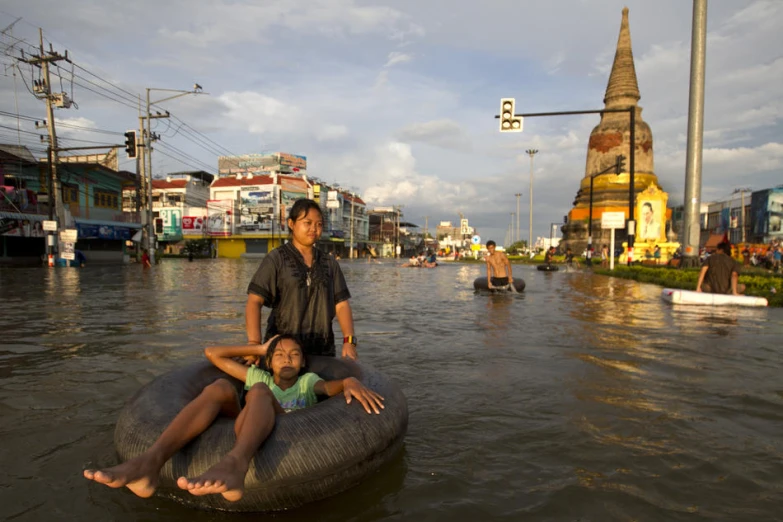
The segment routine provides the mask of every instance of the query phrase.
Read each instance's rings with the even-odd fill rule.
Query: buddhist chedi
[[[602,113],[600,122],[591,132],[588,147],[585,174],[563,230],[562,249],[570,248],[579,255],[588,245],[588,220],[590,197],[590,179],[593,175],[593,194],[592,244],[596,254],[600,253],[602,245],[609,245],[611,229],[601,229],[601,217],[603,212],[623,212],[627,219],[629,210],[630,158],[630,112]],[[635,191],[634,218],[636,222],[635,259],[643,258],[646,250],[666,241],[665,231],[667,195],[659,187],[653,166],[653,137],[649,126],[641,117],[642,108],[637,105],[640,97],[632,52],[628,16],[628,8],[624,8],[615,57],[604,99],[605,109],[622,109],[635,108],[635,142],[634,183]],[[615,233],[616,247],[627,241],[627,229],[618,229]],[[618,175],[614,168],[619,154],[625,157],[624,167]]]

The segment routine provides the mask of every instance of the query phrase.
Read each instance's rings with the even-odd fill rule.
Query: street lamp
[[[189,94],[209,94],[203,92],[201,85],[195,84],[192,90],[180,90],[156,88],[146,88],[146,135],[144,138],[145,145],[143,149],[148,168],[146,169],[148,178],[147,189],[148,206],[147,223],[148,249],[151,263],[155,264],[155,238],[152,226],[153,215],[152,200],[152,181],[153,177],[152,172],[151,145],[152,141],[151,128],[151,119],[166,118],[170,116],[168,111],[163,114],[151,115],[151,106]],[[150,91],[172,92],[177,94],[152,102],[150,96]]]
[[[529,189],[530,193],[529,198],[529,232],[528,249],[530,252],[532,247],[533,241],[532,242],[533,219],[533,175],[534,171],[533,166],[533,161],[534,157],[539,151],[535,149],[529,149],[525,151],[530,157],[530,184]]]
[[[511,217],[511,221],[509,227],[510,232],[509,235],[509,246],[511,246],[514,242],[514,217],[518,215],[512,211],[510,214]]]

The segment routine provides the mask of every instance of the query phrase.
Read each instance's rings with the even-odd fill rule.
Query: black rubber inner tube
[[[219,461],[234,445],[233,419],[220,417],[201,435],[173,456],[161,470],[160,495],[200,508],[228,511],[273,511],[289,509],[336,494],[355,485],[393,458],[401,447],[407,427],[408,415],[406,399],[398,386],[370,366],[342,359],[314,356],[309,358],[309,369],[327,380],[353,376],[385,398],[385,408],[380,415],[368,414],[355,399],[349,406],[341,393],[314,406],[279,416],[274,429],[252,460],[245,481],[245,494],[238,502],[228,502],[220,495],[195,496],[176,487],[176,478],[197,476]],[[206,385],[221,377],[234,381],[239,391],[243,385],[204,360],[164,374],[144,386],[132,397],[119,416],[114,435],[115,447],[122,461],[138,456],[151,445],[179,411],[199,394]]]
[[[558,271],[559,269],[560,268],[556,265],[548,264],[539,264],[541,265],[537,265],[537,270],[541,271],[550,272]]]
[[[489,290],[487,277],[483,276],[475,279],[473,284],[474,286],[474,290],[481,291],[487,291]],[[524,291],[526,285],[525,281],[521,278],[515,277],[513,283],[515,288],[518,293]],[[507,287],[493,289],[492,291],[496,291],[500,292],[507,291],[512,291]]]

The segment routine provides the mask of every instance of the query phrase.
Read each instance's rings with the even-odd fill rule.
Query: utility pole
[[[509,240],[507,244],[509,247],[514,241],[514,218],[516,214],[517,213],[511,212],[510,214],[511,218],[511,221],[509,225]]]
[[[530,193],[529,200],[529,231],[528,250],[532,253],[533,243],[533,238],[532,240],[533,232],[533,177],[534,171],[533,164],[534,157],[539,151],[535,149],[529,149],[525,151],[530,157],[530,184],[529,189]]]
[[[351,204],[350,227],[350,242],[349,259],[354,259],[354,194],[352,191],[351,196]]]
[[[699,220],[700,212],[703,131],[706,46],[707,0],[693,0],[691,57],[686,165],[684,200],[683,241],[683,258],[680,266],[684,268],[698,266],[698,255],[701,229]]]
[[[515,194],[516,198],[516,204],[517,202],[516,212],[517,218],[516,229],[516,242],[520,242],[520,198],[522,194],[521,193],[517,193]],[[513,240],[512,243],[514,242]]]
[[[151,146],[152,141],[157,140],[159,136],[153,136],[151,132],[151,119],[169,118],[170,115],[168,111],[162,114],[158,112],[154,115],[151,114],[151,105],[160,103],[189,94],[208,94],[203,92],[200,85],[195,84],[193,90],[182,90],[151,88],[146,88],[146,133],[143,140],[146,165],[145,169],[147,182],[147,234],[149,254],[151,263],[155,264],[155,238],[153,222],[152,187],[153,172],[151,154],[153,150]],[[150,91],[155,91],[172,92],[177,94],[152,102],[150,96]]]
[[[44,99],[46,103],[47,119],[47,127],[49,135],[49,144],[47,152],[47,156],[49,174],[48,191],[49,220],[53,220],[55,211],[59,222],[58,229],[65,227],[65,218],[64,209],[61,204],[57,204],[58,195],[61,194],[60,185],[57,173],[57,165],[59,161],[58,152],[58,146],[53,109],[55,97],[51,90],[49,63],[53,63],[63,60],[70,62],[67,51],[64,56],[54,51],[50,46],[50,50],[46,53],[44,46],[42,29],[39,28],[40,53],[37,57],[26,59],[23,52],[20,61],[39,67],[43,74],[43,86],[34,81],[33,93],[43,95],[37,99]],[[54,264],[53,246],[54,241],[47,239],[47,251],[48,265],[53,268]],[[64,108],[70,107],[70,103],[64,93],[60,93],[58,104]]]

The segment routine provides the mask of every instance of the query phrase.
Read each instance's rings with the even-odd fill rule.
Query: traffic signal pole
[[[592,247],[592,226],[593,204],[593,190],[594,178],[614,170],[617,175],[619,175],[624,167],[624,163],[625,157],[622,155],[617,155],[615,164],[597,173],[590,176],[589,206],[588,225],[588,252]],[[591,256],[588,256],[588,264],[591,264]]]
[[[501,120],[500,128],[501,132],[521,132],[523,119],[527,117],[559,116],[568,115],[599,114],[628,112],[630,120],[629,183],[629,214],[627,222],[628,242],[628,264],[632,264],[635,235],[634,206],[635,202],[635,125],[636,105],[625,108],[594,110],[568,111],[533,113],[513,114],[514,103],[512,98],[502,98],[501,103],[501,111],[505,108],[507,103],[510,103],[511,111],[494,117]]]

